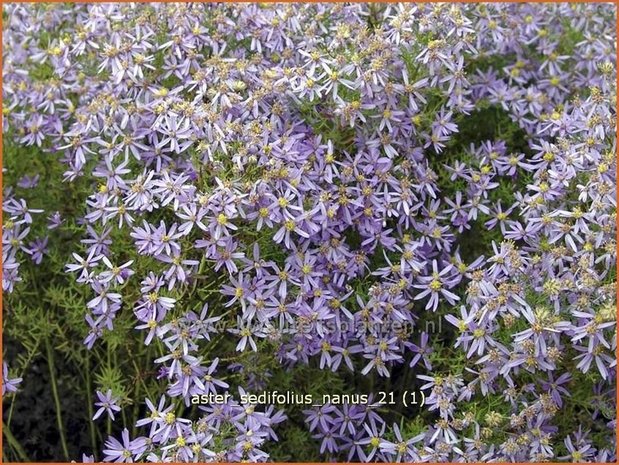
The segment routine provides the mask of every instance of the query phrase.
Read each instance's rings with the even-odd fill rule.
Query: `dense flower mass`
[[[4,4],[3,56],[4,218],[2,237],[5,337],[10,364],[22,377],[9,379],[5,362],[3,392],[22,416],[30,367],[65,351],[77,401],[85,442],[74,445],[63,431],[55,365],[49,361],[62,453],[45,459],[128,462],[281,461],[318,460],[429,462],[502,461],[616,461],[616,7],[611,4],[74,4]],[[13,430],[7,453],[24,460],[15,423],[9,415],[5,427]],[[250,394],[288,392],[286,400],[252,401]]]

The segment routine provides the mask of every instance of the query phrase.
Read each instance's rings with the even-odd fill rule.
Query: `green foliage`
[[[123,417],[113,426],[112,433],[132,426],[144,413],[143,398],[157,399],[165,390],[166,382],[157,380],[154,359],[164,354],[160,340],[144,347],[131,309],[140,295],[137,278],[123,288],[123,306],[114,322],[114,331],[107,331],[91,352],[82,345],[88,330],[84,320],[90,295],[63,271],[72,251],[80,252],[84,227],[74,221],[84,211],[85,200],[97,185],[97,178],[85,176],[72,183],[60,183],[64,169],[55,156],[42,149],[15,144],[9,134],[4,140],[5,185],[12,186],[24,175],[41,174],[41,183],[32,190],[16,189],[32,208],[41,208],[48,212],[59,211],[66,223],[57,231],[47,232],[44,218],[36,218],[32,228],[34,237],[50,235],[49,253],[39,267],[25,261],[21,281],[13,294],[4,294],[4,344],[13,361],[11,373],[26,378],[23,392],[11,397],[7,424],[19,425],[23,437],[30,425],[11,416],[12,411],[27,411],[29,398],[38,395],[52,406],[48,374],[41,375],[45,392],[35,391],[36,374],[46,373],[49,366],[44,346],[49,341],[59,362],[56,367],[63,413],[77,432],[95,428],[94,440],[76,434],[74,456],[85,442],[90,450],[99,450],[109,431],[105,423],[91,424],[93,392],[112,390],[124,407]],[[318,400],[325,394],[373,393],[381,390],[399,392],[405,389],[418,389],[421,384],[415,375],[425,373],[422,363],[412,370],[394,371],[392,379],[354,374],[345,369],[336,374],[319,368],[317,361],[284,371],[276,356],[277,343],[261,339],[258,352],[236,353],[237,338],[224,334],[203,345],[201,355],[208,361],[217,356],[226,362],[240,362],[245,369],[220,375],[231,387],[231,393],[251,381],[269,391],[308,393]],[[451,181],[447,166],[459,161],[479,171],[483,168],[469,150],[471,144],[500,140],[506,141],[508,153],[530,153],[526,135],[502,108],[483,102],[472,114],[457,116],[458,132],[451,139],[443,153],[429,155],[431,169],[437,176],[441,196],[451,198],[468,188],[464,180]],[[572,361],[575,353],[562,354],[561,371],[577,373],[569,385],[572,396],[567,400],[558,425],[558,438],[574,431],[580,425],[591,430],[595,444],[603,444],[609,434],[590,419],[594,409],[610,421],[614,416],[613,407],[602,402],[602,396],[589,397],[600,377],[596,372],[581,374]],[[226,277],[215,270],[212,262],[202,258],[195,282],[168,294],[178,300],[171,319],[191,310],[199,312],[206,302],[212,313],[234,328],[238,307],[226,308],[219,290]],[[285,405],[289,421],[280,434],[280,441],[268,443],[266,447],[274,461],[319,461],[319,444],[304,425],[303,405]],[[443,322],[441,334],[433,334],[433,352],[430,357],[434,372],[445,376],[465,373],[467,382],[475,377],[463,370],[469,363],[462,349],[452,347],[458,330],[444,323],[444,316],[455,311],[443,303],[435,313],[421,311],[417,327],[423,329],[429,323]],[[319,102],[303,102],[295,109],[324,141],[333,141],[336,161],[344,150],[354,155],[355,129],[341,125],[335,115],[326,113]],[[503,399],[506,382],[501,382],[496,392],[484,397],[477,395],[458,414],[471,416],[485,426],[495,419],[500,425],[492,427],[493,442],[508,438],[509,404]],[[466,264],[481,255],[493,255],[491,244],[502,242],[499,229],[489,230],[483,224],[490,218],[482,213],[469,230],[459,234],[460,253]],[[236,178],[248,184],[264,175],[259,168],[249,165],[240,176],[229,156],[218,151],[212,164],[201,166],[198,185],[208,194],[217,177],[225,182]],[[381,408],[388,421],[398,423],[405,437],[417,435],[437,419],[434,412],[397,406]],[[270,239],[273,231],[266,228],[259,232],[247,229],[239,231],[237,238],[246,250],[256,241],[264,258],[283,266],[287,254]],[[490,199],[507,207],[514,203],[514,191],[522,190],[532,179],[522,175],[514,179],[499,179],[499,186],[490,192]],[[400,52],[412,83],[425,76],[416,58],[419,50],[435,37],[423,36]],[[528,328],[523,318],[513,322],[499,321],[495,338],[508,347],[516,333]],[[438,92],[430,97],[417,121],[422,128],[429,127],[442,103]],[[134,247],[127,234],[113,231],[112,255],[122,261]],[[501,68],[512,61],[510,57],[492,61],[482,57],[469,66],[468,73]],[[352,292],[367,301],[370,287],[380,280],[370,275],[351,283]],[[132,255],[136,277],[145,276],[153,267],[153,258]],[[35,66],[30,76],[44,85],[54,80],[50,64]],[[583,34],[572,30],[560,43],[559,52],[569,54]],[[539,374],[533,369],[521,372],[521,384],[540,385]],[[386,265],[382,246],[369,258],[372,270]],[[533,307],[548,300],[542,294],[529,291],[525,300]],[[348,231],[343,239],[353,250],[360,245],[359,234]],[[346,103],[356,101],[360,94],[341,87],[340,95]],[[378,10],[372,6],[367,26],[376,28]],[[56,37],[45,32],[39,40],[47,47]],[[164,52],[155,53],[154,67],[163,67]],[[162,84],[171,90],[178,82],[173,75]],[[53,453],[44,449],[30,459],[45,459]],[[150,221],[171,220],[165,213],[155,213]],[[606,276],[606,283],[613,283],[617,277],[614,269]],[[36,413],[53,419],[54,412],[49,408]],[[193,151],[194,165],[201,165],[201,154]],[[223,429],[219,444],[234,431]],[[399,260],[397,253],[387,253],[388,259]],[[191,414],[179,403],[178,413]],[[351,298],[350,311],[360,310]],[[235,44],[233,39],[231,46],[249,47],[248,43]],[[543,242],[540,249],[549,249],[551,245]],[[243,149],[232,146],[231,152]],[[83,170],[91,173],[91,165]]]

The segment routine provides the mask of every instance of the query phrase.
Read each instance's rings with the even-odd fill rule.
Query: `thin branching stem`
[[[52,391],[55,403],[56,415],[63,452],[66,459],[68,462],[70,459],[62,418],[61,407],[57,386],[54,362],[54,357],[52,348],[48,338],[46,338],[46,348],[51,381]]]
[[[25,462],[30,462],[30,461],[22,446],[13,435],[8,425],[3,422],[3,427],[2,429],[3,433],[11,447],[14,449],[20,459]]]

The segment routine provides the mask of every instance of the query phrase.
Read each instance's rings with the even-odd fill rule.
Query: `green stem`
[[[13,412],[15,403],[15,399],[18,393],[19,392],[15,392],[11,401],[8,417],[7,421],[7,425],[10,426]]]
[[[140,398],[141,376],[135,360],[132,357],[132,364],[136,372],[136,376],[137,378],[135,384],[134,391],[132,397],[135,401],[135,403],[138,403]],[[133,415],[132,422],[132,436],[135,436],[137,429],[136,424],[138,417],[138,409],[135,404],[132,410]]]
[[[151,399],[153,399],[145,382],[142,376],[138,366],[134,359],[132,359],[132,363],[136,372],[136,376],[138,376],[139,380],[138,387],[140,383],[141,384],[145,391],[147,396]],[[136,400],[140,399],[141,400],[138,394],[140,393],[138,389],[136,387],[136,395],[135,393]]]
[[[70,459],[62,420],[60,400],[57,387],[54,364],[53,351],[49,339],[46,339],[46,345],[50,375],[51,379],[52,389],[56,410],[56,414],[62,447],[67,463]]]
[[[97,452],[97,448],[95,432],[94,423],[92,419],[94,415],[93,408],[92,389],[92,385],[90,375],[90,355],[91,354],[87,353],[86,360],[86,373],[87,393],[87,397],[89,416],[89,424],[92,452],[96,459]]]
[[[15,451],[19,457],[23,462],[30,462],[28,457],[21,445],[13,435],[8,426],[3,421],[3,426],[2,430],[4,435],[7,439],[8,442]]]
[[[409,368],[406,372],[404,376],[403,383],[402,385],[405,390],[410,388],[408,382],[409,384],[410,375],[412,371],[413,370]],[[398,406],[398,413],[402,414],[402,412],[403,408],[404,408],[402,403],[401,402]]]
[[[123,427],[126,428],[128,424],[126,416],[126,409],[124,408],[123,407],[121,411],[123,422]]]
[[[107,364],[108,368],[112,366],[112,362],[110,344],[108,344],[110,343],[106,344]],[[107,419],[107,427],[106,429],[108,437],[111,436],[112,424],[111,419],[108,414]]]

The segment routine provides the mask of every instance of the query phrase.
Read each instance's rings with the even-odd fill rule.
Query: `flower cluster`
[[[122,442],[112,437],[106,442],[104,452],[106,461],[129,462],[145,459],[150,462],[214,462],[265,461],[269,455],[258,448],[268,440],[278,438],[273,430],[273,426],[285,420],[285,416],[270,409],[264,412],[257,411],[250,405],[240,405],[237,401],[204,408],[205,414],[197,423],[185,418],[176,417],[173,404],[165,408],[166,399],[162,396],[157,407],[147,399],[146,403],[149,410],[149,417],[137,421],[137,426],[150,426],[148,437],[141,437],[131,440],[127,428],[122,431]]]
[[[161,400],[146,399],[146,416],[136,422],[145,435],[132,440],[128,429],[106,441],[102,457],[108,461],[263,461],[270,458],[264,446],[279,441],[275,430],[294,420],[284,406],[245,404],[236,400],[189,409],[192,397],[268,386],[275,369],[290,372],[312,366],[330,375],[417,389],[427,397],[420,422],[375,400],[363,405],[325,405],[301,411],[302,421],[323,458],[387,462],[615,460],[616,304],[616,130],[615,7],[609,4],[305,4],[67,4],[43,5],[5,5],[3,121],[5,136],[63,167],[60,179],[33,172],[3,190],[3,292],[19,293],[23,261],[41,264],[49,253],[48,236],[64,233],[81,235],[66,255],[65,269],[85,296],[87,334],[82,343],[92,350],[120,326],[130,326],[144,346],[153,347]],[[73,205],[43,212],[27,194],[43,182],[62,182],[68,187],[86,182],[89,192]],[[94,420],[105,414],[113,421],[127,402],[107,387],[99,392]],[[31,224],[48,214],[45,235],[30,238]],[[269,358],[269,373],[254,373],[264,358]],[[437,320],[446,325],[439,334],[426,328]],[[584,404],[585,412],[574,422],[573,412]]]

